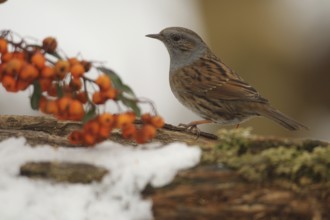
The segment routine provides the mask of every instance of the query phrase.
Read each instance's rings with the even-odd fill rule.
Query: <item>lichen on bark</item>
[[[240,129],[226,130],[223,129],[218,132],[219,140],[216,146],[211,151],[204,154],[203,159],[203,163],[222,163],[226,166],[235,170],[241,175],[249,181],[264,182],[283,180],[291,181],[299,185],[306,185],[314,183],[318,183],[329,184],[330,180],[330,145],[321,141],[282,139],[260,137],[251,134],[249,128],[244,128]]]

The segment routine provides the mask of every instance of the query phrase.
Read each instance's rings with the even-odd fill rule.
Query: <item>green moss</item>
[[[289,180],[301,185],[307,185],[313,183],[330,182],[330,145],[324,145],[324,143],[316,141],[296,141],[271,138],[267,139],[254,136],[250,134],[251,129],[235,129],[231,130],[219,130],[219,142],[216,147],[203,155],[203,162],[207,163],[210,162],[224,163],[227,167],[237,170],[245,179],[252,181],[261,182],[277,180]]]

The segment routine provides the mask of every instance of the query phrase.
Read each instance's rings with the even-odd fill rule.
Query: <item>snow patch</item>
[[[152,201],[141,198],[140,192],[149,184],[155,187],[161,187],[171,182],[178,171],[192,167],[199,163],[201,152],[200,148],[188,146],[182,143],[175,143],[158,147],[154,144],[147,145],[143,148],[139,147],[125,146],[109,141],[101,143],[94,148],[54,148],[46,146],[31,147],[25,144],[25,138],[11,138],[0,143],[0,219],[9,220],[23,219],[28,220],[81,220],[103,220],[107,219],[126,220],[141,220],[152,219]],[[101,166],[109,170],[110,174],[105,176],[101,183],[83,184],[73,184],[57,183],[41,180],[33,180],[19,176],[19,166],[28,161],[52,161],[83,162]]]

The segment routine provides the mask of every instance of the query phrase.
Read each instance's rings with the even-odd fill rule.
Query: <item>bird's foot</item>
[[[200,137],[201,131],[197,126],[197,125],[211,123],[213,122],[209,120],[201,120],[199,121],[193,121],[188,124],[184,124],[180,123],[179,126],[180,127],[181,127],[186,131],[190,133],[194,134],[198,137],[195,139],[198,139]]]
[[[180,123],[178,126],[183,128],[184,130],[197,136],[196,139],[198,139],[200,135],[201,131],[200,130],[197,126],[197,124],[186,124]]]

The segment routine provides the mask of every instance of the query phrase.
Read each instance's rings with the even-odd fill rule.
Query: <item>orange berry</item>
[[[152,116],[148,113],[144,113],[146,114],[141,115],[141,119],[143,123],[147,124],[151,123]]]
[[[153,138],[154,136],[155,138],[156,132],[156,128],[150,125],[144,125],[141,130],[147,138],[149,140]]]
[[[69,84],[70,89],[76,91],[81,89],[82,85],[82,83],[81,78],[74,78],[76,77],[72,78]]]
[[[43,78],[39,79],[39,81],[41,88],[42,91],[46,91],[50,88],[52,84],[52,80],[47,78]]]
[[[77,58],[73,57],[71,58],[69,58],[68,61],[70,64],[70,66],[74,66],[72,65],[79,63],[79,60]]]
[[[146,143],[147,141],[146,139],[143,135],[142,136],[140,131],[138,131],[136,136],[134,137],[136,142],[140,144]]]
[[[1,55],[1,61],[2,63],[6,63],[7,62],[13,58],[13,53],[8,52],[6,53]]]
[[[58,115],[59,111],[57,104],[55,100],[48,100],[46,104],[45,112],[48,114]]]
[[[24,61],[26,57],[26,52],[22,51],[14,51],[12,55],[14,59],[15,58],[16,58]]]
[[[39,71],[31,64],[26,64],[28,65],[23,66],[22,70],[19,73],[19,78],[25,81],[31,82],[36,79],[39,75]]]
[[[7,53],[1,55],[1,60],[4,64],[5,63],[14,58],[16,58],[23,61],[25,60],[25,52],[16,51],[12,53],[11,52],[7,52]]]
[[[53,79],[55,76],[55,69],[52,67],[48,66],[44,66],[41,71],[41,76],[42,78],[46,78]]]
[[[103,127],[101,126],[99,130],[98,134],[101,139],[107,139],[109,137],[111,130],[111,128],[109,127]]]
[[[4,67],[5,74],[12,75],[12,76],[16,76],[22,68],[24,63],[23,62],[23,61],[17,58],[13,58],[7,62],[5,68]]]
[[[96,143],[96,137],[94,135],[87,133],[88,134],[84,133],[83,134],[83,144],[86,145],[92,146],[93,145]]]
[[[22,91],[26,90],[31,83],[29,82],[28,82],[18,79],[17,84],[17,89]]]
[[[104,104],[106,100],[103,98],[100,92],[95,92],[92,97],[92,101],[96,104]]]
[[[2,63],[0,63],[0,83],[2,78],[2,77],[4,73],[4,69],[6,64]]]
[[[53,84],[55,83],[52,84],[48,87],[47,92],[48,95],[53,97],[57,97],[57,84]]]
[[[151,118],[151,125],[152,125],[157,128],[159,128],[163,127],[165,123],[164,122],[163,118],[162,118],[159,116],[155,116]]]
[[[117,115],[116,122],[116,126],[117,128],[121,128],[126,125],[131,124],[134,122],[135,118],[135,114],[131,112],[126,112],[128,113],[125,113]]]
[[[76,99],[82,103],[85,104],[86,103],[88,99],[87,94],[85,91],[81,91],[83,92],[78,92],[76,95]]]
[[[52,37],[48,37],[44,39],[42,43],[43,44],[42,47],[45,51],[51,53],[55,52],[55,51],[57,47],[57,42],[55,38]]]
[[[58,77],[60,78],[58,79],[63,79],[69,71],[70,69],[70,65],[68,61],[62,60],[60,60],[55,63],[55,72]]]
[[[145,124],[147,125],[143,125],[143,127],[139,131],[136,136],[136,141],[139,143],[144,143],[150,140],[155,137],[156,133],[156,128],[151,125]]]
[[[77,100],[72,100],[70,104],[68,112],[69,114],[70,119],[73,120],[81,120],[83,117],[85,113],[84,111],[83,104]]]
[[[16,74],[7,74],[7,63],[1,63],[1,73],[0,74],[3,75],[8,75],[13,76]]]
[[[17,91],[16,81],[13,76],[6,75],[4,76],[3,76],[2,80],[2,84],[5,89],[9,92],[17,92],[18,90]]]
[[[74,64],[72,67],[71,65],[70,71],[73,77],[75,77],[75,78],[83,76],[83,75],[85,72],[85,70],[82,64],[78,63]]]
[[[100,129],[100,126],[98,122],[94,120],[92,120],[88,122],[83,126],[83,132],[87,134],[88,132],[88,134],[97,135]]]
[[[3,39],[5,38],[0,38],[0,54],[4,54],[7,53],[8,49],[8,45],[7,40]]]
[[[74,91],[71,86],[67,85],[64,85],[62,88],[62,89],[64,92],[69,94],[73,92]]]
[[[98,122],[99,122],[101,126],[108,127],[112,127],[115,121],[115,117],[112,114],[108,113],[104,113],[98,117]]]
[[[117,90],[110,88],[111,89],[101,92],[103,94],[101,94],[104,100],[105,99],[115,99],[117,94]]]
[[[122,132],[122,136],[127,139],[133,138],[136,134],[137,132],[136,126],[132,124],[128,124],[124,126],[123,125]]]
[[[68,112],[70,104],[72,100],[71,98],[67,97],[63,97],[59,99],[58,98],[57,102],[59,110],[60,113],[63,114]]]
[[[111,82],[110,78],[107,76],[103,74],[104,75],[100,75],[95,81],[95,83],[99,86],[101,91],[105,91],[110,89],[112,85]]]
[[[47,100],[43,95],[40,99],[39,103],[39,107],[40,111],[46,113],[46,110]]]
[[[72,144],[77,145],[82,143],[83,135],[84,134],[80,131],[74,131],[70,133],[68,137],[69,142]]]
[[[31,63],[35,65],[38,69],[42,69],[45,66],[46,60],[45,56],[41,53],[40,52],[36,52],[31,58]]]

